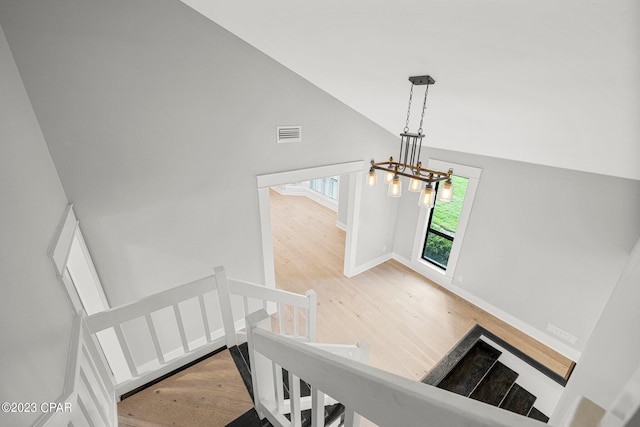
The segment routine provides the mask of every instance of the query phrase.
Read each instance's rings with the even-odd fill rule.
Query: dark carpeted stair
[[[229,349],[252,400],[253,400],[253,393],[250,362],[247,342],[240,345],[232,347]],[[260,420],[255,409],[251,409],[240,417],[229,424],[225,427],[272,427],[271,423],[266,419]],[[339,404],[329,405],[325,407],[325,425],[329,425],[344,415],[344,406]],[[311,426],[311,409],[302,411],[301,412],[302,427],[306,427]],[[288,372],[283,369],[283,395],[285,399],[289,399],[289,387]],[[300,380],[300,397],[311,396],[311,387],[302,380]],[[290,419],[289,415],[285,416]]]
[[[498,407],[518,377],[517,373],[501,363],[497,361],[469,396],[473,399]]]
[[[533,407],[530,412],[528,416],[529,417],[543,422],[546,423],[549,421],[549,417],[544,414],[540,411],[537,408]]]
[[[447,374],[443,380],[438,383],[437,387],[465,396],[469,396],[486,374],[493,366],[502,353],[483,341],[478,341],[451,371]]]
[[[502,353],[480,338],[483,333],[490,334],[485,329],[475,329],[462,340],[421,382],[434,386],[541,421],[546,423],[549,419],[546,415],[533,406],[536,400],[534,395],[516,383],[519,374],[497,360]],[[491,336],[492,341],[498,337]]]
[[[273,427],[271,423],[267,420],[260,420],[257,413],[253,408],[244,414],[225,426],[226,427]]]
[[[523,415],[528,415],[534,404],[536,397],[518,384],[514,383],[506,396],[500,406],[501,408]]]

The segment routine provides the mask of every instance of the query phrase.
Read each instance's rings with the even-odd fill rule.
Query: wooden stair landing
[[[253,407],[253,403],[244,385],[241,377],[228,350],[223,350],[128,397],[118,403],[119,427],[197,427],[201,426],[214,427],[223,427]]]

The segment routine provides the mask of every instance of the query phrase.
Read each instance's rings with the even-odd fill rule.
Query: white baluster
[[[312,407],[312,427],[324,427],[324,405],[325,395],[315,387],[312,387],[311,393]]]
[[[204,295],[200,294],[198,297],[199,302],[201,311],[202,318],[205,334],[206,341],[209,343],[211,342],[211,334],[208,317],[207,313],[204,299]]]
[[[279,328],[280,334],[284,334],[285,333],[284,322],[285,321],[284,314],[283,304],[281,303],[277,303],[278,308],[279,324]]]
[[[130,371],[132,376],[135,377],[140,376],[136,366],[134,362],[129,348],[126,342],[122,328],[121,324],[114,325],[114,329],[122,351]]]
[[[316,342],[316,311],[317,297],[315,291],[309,290],[304,294],[307,296],[308,300],[307,316],[306,321],[307,335],[309,339],[309,342]]]
[[[172,305],[180,335],[181,340],[183,348],[185,354],[189,352],[189,348],[183,321],[178,304],[176,303]]]
[[[276,405],[278,412],[283,413],[284,409],[284,395],[283,386],[282,367],[272,362],[272,366],[274,382],[274,390]]]
[[[360,426],[361,416],[353,411],[351,408],[345,408],[345,416],[344,427],[358,427]]]
[[[165,362],[164,355],[161,349],[156,329],[151,316],[151,313],[147,313],[145,316],[146,323],[149,330],[157,357],[160,364],[164,364]]]
[[[289,386],[291,409],[291,423],[292,427],[301,427],[301,420],[300,397],[300,379],[289,371],[288,375],[289,381]]]

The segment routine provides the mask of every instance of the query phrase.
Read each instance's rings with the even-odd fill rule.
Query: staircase
[[[249,394],[254,401],[248,343],[243,343],[229,349],[232,356]],[[273,425],[266,419],[260,420],[255,409],[251,409],[237,419],[227,425],[226,427],[270,427]],[[325,406],[324,417],[324,426],[330,426],[339,424],[343,421],[344,406],[338,403]],[[282,368],[283,384],[283,399],[290,399],[290,393],[288,379],[288,372]],[[301,412],[301,426],[306,427],[311,426],[312,422],[311,417],[311,410],[305,410]],[[311,396],[311,389],[310,385],[300,379],[300,391],[301,397],[306,397]],[[286,417],[290,420],[290,415]]]
[[[530,365],[548,380],[553,381],[562,387],[566,384],[566,380],[521,353],[494,335],[477,325],[421,382],[494,406],[546,423],[549,421],[549,417],[534,405],[538,399],[536,395],[518,382],[520,374],[504,363],[502,358],[505,348],[514,353],[526,363]],[[495,346],[489,343],[495,341],[500,344]]]
[[[256,407],[228,425],[232,427],[336,426],[359,427],[361,416],[380,426],[431,427],[446,425],[453,427],[534,427],[548,420],[542,402],[549,397],[534,390],[510,364],[502,362],[506,343],[490,344],[495,337],[486,330],[482,341],[470,334],[420,383],[367,365],[368,347],[364,342],[353,345],[315,343],[315,294],[311,291],[305,296],[285,292],[229,278],[222,268],[216,268],[215,274],[88,317],[82,312],[78,313],[74,328],[74,338],[64,394],[60,402],[83,410],[46,414],[35,423],[36,427],[52,427],[72,425],[116,426],[116,397],[198,358],[202,354],[226,345],[230,350]],[[109,371],[108,357],[100,351],[97,333],[113,329],[129,371],[129,379],[117,381]],[[149,337],[146,347],[157,356],[151,369],[137,364],[130,349],[144,342],[128,340],[123,331],[123,324],[137,319],[146,324]],[[171,310],[181,343],[180,354],[170,358],[160,344],[162,326],[153,315],[160,310]],[[205,335],[189,340],[191,323],[182,319],[196,313]],[[222,317],[222,326],[212,328],[214,315]],[[217,297],[219,305],[209,305],[210,297]],[[231,303],[231,296],[241,301],[241,305]],[[194,302],[187,311],[185,304],[190,301]],[[248,343],[238,345],[245,336]]]

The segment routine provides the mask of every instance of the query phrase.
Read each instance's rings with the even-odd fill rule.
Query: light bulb
[[[372,167],[369,172],[368,178],[367,182],[369,187],[375,187],[377,184],[377,176],[375,171]]]
[[[399,177],[395,175],[389,184],[388,195],[388,196],[393,197],[400,197],[401,195],[402,188],[402,184]]]
[[[419,179],[415,178],[411,178],[409,184],[408,190],[411,192],[420,192],[421,182]]]
[[[388,184],[391,182],[394,177],[395,173],[392,171],[387,171],[385,175],[385,183]]]
[[[418,201],[418,207],[430,208],[434,206],[435,196],[432,185],[430,183],[425,185],[425,187],[420,194]]]
[[[452,200],[453,196],[453,185],[450,178],[445,181],[440,190],[440,193],[439,200],[443,202],[449,202]]]

